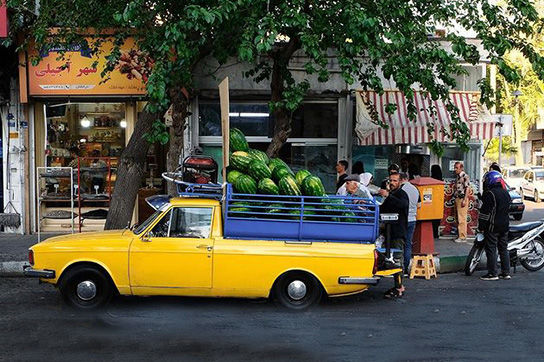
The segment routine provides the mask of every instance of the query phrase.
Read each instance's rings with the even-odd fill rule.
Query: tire
[[[483,245],[481,246],[474,245],[471,249],[466,259],[464,271],[466,276],[471,276],[475,270],[481,258],[484,249]]]
[[[520,187],[519,192],[520,196],[523,202],[525,199],[523,192],[523,188]]]
[[[520,259],[521,265],[526,269],[533,272],[542,269],[544,266],[544,241],[541,237],[536,237],[533,241],[533,253]],[[530,261],[526,260],[532,257],[533,256],[535,257]]]
[[[536,203],[540,203],[541,201],[540,197],[539,196],[538,190],[534,190],[534,200]]]
[[[318,280],[313,276],[305,272],[297,271],[295,272],[290,272],[281,276],[274,285],[273,294],[276,301],[284,307],[294,310],[303,310],[320,301],[322,294],[322,288]]]
[[[513,216],[514,220],[517,220],[518,221],[522,219],[523,214],[516,214],[514,215]]]
[[[59,289],[63,297],[67,304],[75,308],[83,310],[88,310],[97,309],[107,304],[113,295],[114,291],[114,287],[108,275],[100,269],[96,267],[85,265],[77,266],[68,271],[66,275],[62,277]]]

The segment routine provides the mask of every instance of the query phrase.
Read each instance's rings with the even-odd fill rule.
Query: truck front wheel
[[[99,269],[91,266],[84,265],[77,266],[70,270],[68,270],[66,275],[62,278],[59,289],[67,304],[75,308],[89,310],[101,307],[108,303],[113,294],[113,289],[111,281],[105,273]]]
[[[281,276],[276,282],[273,289],[275,299],[280,304],[290,309],[297,310],[303,310],[316,303],[321,299],[322,293],[322,288],[318,280],[313,276],[307,273],[299,271],[287,273]]]

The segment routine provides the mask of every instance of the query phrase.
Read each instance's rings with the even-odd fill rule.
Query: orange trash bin
[[[413,239],[412,254],[434,254],[434,240],[432,224],[432,220],[441,220],[444,213],[444,186],[446,182],[429,177],[421,177],[410,181],[413,185],[417,187],[419,191],[421,200],[421,206],[418,210],[416,220],[417,221]]]

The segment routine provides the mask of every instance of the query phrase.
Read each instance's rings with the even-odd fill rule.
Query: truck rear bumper
[[[23,269],[23,275],[26,277],[36,278],[53,279],[55,278],[55,271],[53,270],[47,270],[35,269],[29,266]]]
[[[379,282],[380,278],[378,277],[367,278],[355,277],[339,277],[338,282],[340,284],[358,284],[373,285],[377,285]]]

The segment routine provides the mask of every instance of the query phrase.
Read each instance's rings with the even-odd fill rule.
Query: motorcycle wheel
[[[531,254],[527,255],[520,259],[520,262],[523,267],[529,271],[538,271],[544,267],[544,241],[541,237],[536,237],[533,241],[533,249]]]
[[[466,259],[466,261],[464,271],[466,276],[471,276],[475,270],[481,258],[482,253],[484,248],[483,247],[483,246],[474,245],[471,249]]]

